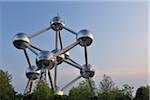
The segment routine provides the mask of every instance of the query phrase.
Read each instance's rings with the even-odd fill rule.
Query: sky
[[[89,63],[94,67],[96,72],[93,78],[98,88],[100,82],[104,74],[111,76],[112,80],[121,88],[123,84],[128,84],[135,87],[134,92],[139,86],[143,86],[148,84],[148,3],[145,1],[138,2],[134,1],[130,2],[128,1],[120,2],[116,1],[104,2],[97,1],[83,2],[59,1],[55,2],[53,1],[49,2],[45,1],[28,2],[8,1],[10,2],[0,2],[0,65],[0,69],[7,71],[13,76],[12,83],[16,91],[23,92],[24,89],[27,82],[27,79],[25,75],[25,72],[28,66],[27,65],[25,57],[22,50],[19,50],[14,47],[12,43],[12,39],[15,34],[20,32],[24,32],[30,35],[50,25],[50,20],[58,14],[64,19],[66,27],[70,28],[76,32],[78,32],[82,29],[87,29],[91,31],[94,36],[94,40],[92,44],[88,48],[88,53]],[[45,50],[49,50],[50,51],[54,49],[55,33],[53,30],[51,30],[37,37],[32,40],[32,44]],[[80,74],[79,70],[73,67],[66,64],[62,64],[59,68],[59,78],[58,84],[60,88],[76,77]],[[70,51],[71,57],[76,61],[82,65],[84,64],[84,50],[81,46],[77,46]],[[76,41],[75,36],[64,30],[61,33],[63,37],[63,41],[66,46]],[[36,56],[31,52],[29,50],[30,58],[34,65]],[[82,79],[71,86],[77,86]]]

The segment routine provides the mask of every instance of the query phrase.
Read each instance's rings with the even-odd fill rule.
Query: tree
[[[119,89],[119,88],[115,86],[115,84],[111,78],[111,77],[104,74],[102,81],[100,81],[100,87],[98,95],[98,99],[101,100],[132,100],[132,90],[134,88],[128,85],[127,84],[123,85],[123,89]]]
[[[115,89],[116,87],[115,88],[115,84],[112,80],[111,77],[104,74],[102,81],[100,81],[100,92],[105,92],[103,91],[107,92],[105,91],[111,91]]]
[[[11,80],[12,78],[10,74],[8,74],[7,70],[5,73],[4,71],[0,69],[0,100],[10,100],[15,98],[16,91],[15,93],[13,86],[11,84]]]
[[[133,99],[133,95],[132,95],[134,87],[127,85],[129,84],[124,84],[123,87],[122,92],[123,90],[124,95],[128,96],[129,98]]]
[[[69,100],[67,95],[54,95],[53,98],[53,100]],[[51,98],[50,100],[52,100]],[[71,98],[71,100],[72,100],[72,99]]]
[[[47,81],[41,80],[38,84],[36,88],[33,92],[31,97],[32,99],[33,100],[49,100],[51,97],[52,99],[52,97],[54,94],[52,90],[51,90],[46,82]]]
[[[130,98],[126,93],[125,95],[124,91],[117,89],[115,90],[109,91],[105,91],[98,94],[98,100],[132,100],[132,98]]]
[[[145,86],[147,87],[141,86],[143,87],[139,87],[136,92],[136,96],[135,96],[134,100],[149,100],[149,96],[150,86]]]
[[[23,99],[24,95],[20,93],[18,93],[17,95],[16,93],[15,100],[25,100]],[[29,100],[29,99],[28,98],[28,100]]]
[[[81,82],[80,82],[78,87],[74,87],[70,90],[69,95],[69,99],[74,100],[80,100],[78,99],[83,100],[92,100],[90,98],[94,97],[95,95],[95,91],[96,89],[95,84],[93,80],[87,80],[89,79],[85,80]]]

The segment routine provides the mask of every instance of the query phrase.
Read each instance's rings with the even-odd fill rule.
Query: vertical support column
[[[85,45],[84,47],[85,59],[85,63],[87,67],[88,65],[88,60],[87,51],[87,47]]]
[[[57,85],[58,75],[58,65],[55,65],[55,69],[54,76],[54,85],[57,92],[57,87],[58,89]]]
[[[58,39],[59,33],[59,31],[56,31],[56,38],[55,45],[55,49],[58,50],[58,41],[59,37]]]
[[[61,51],[63,48],[63,44],[61,34],[59,30],[59,37],[60,45]]]
[[[27,53],[26,49],[27,48],[23,49],[27,62],[30,68],[32,67],[29,57]]]
[[[51,77],[51,73],[50,70],[48,70],[48,74],[50,83],[51,85],[52,91],[54,91],[54,87],[53,82]]]
[[[54,75],[54,85],[56,92],[57,90],[57,86],[58,74],[57,76],[58,72],[58,66],[59,65],[55,64]],[[58,50],[58,42],[59,36],[58,38],[59,34],[60,31],[56,31],[56,36],[55,49]]]

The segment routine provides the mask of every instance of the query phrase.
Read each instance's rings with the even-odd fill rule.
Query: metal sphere
[[[50,24],[52,28],[54,31],[58,31],[62,30],[64,25],[65,25],[64,22],[64,20],[63,20],[58,16],[54,17],[50,22]]]
[[[52,69],[53,68],[55,63],[55,59],[50,59],[53,57],[53,53],[49,51],[42,51],[37,55],[36,59],[36,63],[39,69],[46,69],[44,68]]]
[[[56,57],[56,64],[61,64],[62,63],[64,58],[64,54],[62,54]],[[56,53],[60,51],[57,49],[53,49],[55,50],[50,51],[55,54]]]
[[[86,65],[83,65],[81,71],[80,69],[80,74],[81,74],[83,78],[92,78],[94,76],[95,72],[95,71],[89,63],[86,67]]]
[[[85,29],[84,29],[80,31],[79,31],[77,36],[77,40],[81,43],[78,43],[82,46],[88,46],[92,44],[90,43],[92,43],[94,38],[92,33],[89,31]]]
[[[61,64],[63,61],[63,59],[69,56],[69,52],[64,53],[66,54],[62,54],[56,57],[56,62],[57,64]],[[54,53],[56,53],[60,51],[61,50],[55,49],[51,51]]]
[[[19,33],[15,35],[13,39],[13,43],[16,48],[21,49],[25,49],[26,48],[26,44],[29,44],[30,43],[30,39],[27,34],[23,33]]]
[[[27,68],[26,73],[26,77],[31,80],[35,80],[39,77],[40,73],[40,70],[37,71],[37,67],[35,66],[33,66],[30,68],[31,67]]]

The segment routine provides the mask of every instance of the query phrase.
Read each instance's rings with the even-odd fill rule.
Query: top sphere
[[[82,46],[88,46],[92,44],[90,43],[92,43],[94,38],[92,33],[89,31],[85,29],[84,29],[80,31],[79,31],[77,36],[77,40],[81,43],[78,43]]]
[[[23,33],[19,33],[15,35],[13,39],[13,43],[15,47],[19,49],[23,49],[27,48],[26,45],[30,43],[30,39],[27,34]]]
[[[64,25],[65,25],[64,22],[64,20],[63,20],[58,16],[54,17],[50,22],[50,24],[52,28],[54,31],[58,31],[62,30]]]

